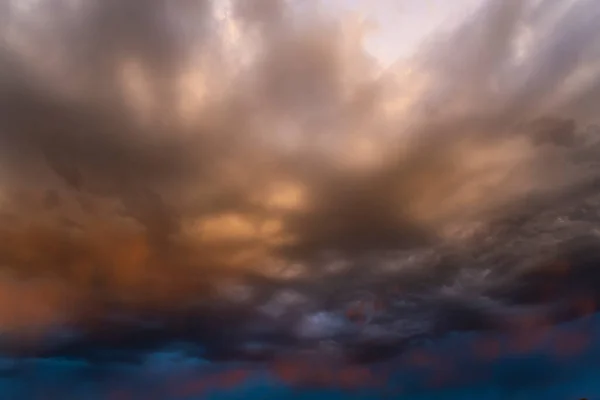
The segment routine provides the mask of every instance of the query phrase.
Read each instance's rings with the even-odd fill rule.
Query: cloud
[[[28,10],[12,8],[2,33],[6,43],[0,54],[0,152],[4,226],[0,230],[0,262],[11,277],[27,284],[43,277],[59,283],[63,299],[78,299],[68,314],[74,320],[116,309],[175,311],[214,297],[214,283],[237,279],[245,272],[266,273],[266,265],[307,263],[326,251],[355,256],[440,242],[456,227],[471,221],[488,221],[528,195],[559,191],[579,176],[554,147],[541,144],[546,136],[560,144],[596,118],[594,114],[598,79],[597,6],[583,0],[562,8],[552,1],[487,1],[454,32],[441,34],[420,49],[411,62],[384,69],[363,51],[364,21],[324,16],[282,0],[230,1],[230,8],[207,1],[145,1],[92,0],[79,2],[42,2]],[[46,305],[62,315],[66,306],[58,300]],[[31,320],[47,321],[46,316],[32,315]]]

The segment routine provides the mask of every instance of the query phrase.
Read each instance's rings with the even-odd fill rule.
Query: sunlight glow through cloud
[[[600,96],[600,54],[596,34],[600,8],[585,0],[563,7],[552,1],[503,0],[415,1],[317,0],[302,4],[289,0],[170,1],[146,0],[143,7],[126,0],[88,0],[73,8],[68,0],[32,4],[11,14],[10,24],[0,25],[7,46],[0,46],[0,155],[6,223],[0,225],[0,263],[11,278],[0,282],[8,293],[29,298],[24,322],[7,307],[0,307],[2,321],[18,328],[53,324],[69,311],[74,324],[121,314],[155,313],[164,319],[166,336],[179,327],[172,316],[198,312],[203,334],[211,326],[237,332],[264,302],[269,315],[284,315],[290,322],[270,321],[294,339],[298,330],[319,338],[352,326],[331,298],[347,294],[336,286],[370,285],[378,267],[416,276],[425,267],[433,280],[447,275],[448,269],[413,260],[402,252],[444,249],[460,252],[480,233],[525,207],[525,200],[565,196],[595,173],[587,164],[571,162],[580,151],[580,128],[598,120],[595,107]],[[284,282],[307,288],[288,315],[268,301]],[[209,330],[203,338],[220,351],[244,358],[244,353]],[[427,316],[411,325],[423,330],[450,323]],[[215,316],[219,307],[234,307],[239,313],[226,323]],[[352,333],[388,334],[384,328]],[[364,305],[364,298],[343,300]]]

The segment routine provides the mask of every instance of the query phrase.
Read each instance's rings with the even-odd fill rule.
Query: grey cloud
[[[8,196],[21,223],[5,228],[1,235],[15,245],[1,245],[0,258],[8,270],[28,271],[28,279],[57,270],[82,298],[92,275],[104,275],[108,289],[102,296],[151,298],[153,303],[186,302],[207,290],[203,282],[225,272],[230,256],[255,252],[237,264],[259,263],[272,256],[309,259],[319,252],[334,250],[356,254],[441,241],[446,224],[501,214],[505,205],[541,190],[555,189],[553,171],[564,166],[548,160],[549,152],[526,135],[519,138],[515,131],[531,131],[528,124],[548,116],[556,117],[557,130],[571,136],[578,122],[592,119],[598,83],[596,7],[592,1],[579,1],[559,16],[556,23],[547,25],[545,18],[556,12],[556,2],[543,2],[536,9],[521,1],[488,1],[456,31],[422,48],[411,66],[426,79],[425,89],[411,97],[414,112],[407,121],[385,117],[386,96],[394,85],[386,74],[379,78],[366,73],[375,62],[348,43],[353,33],[343,24],[329,23],[314,16],[298,17],[287,1],[234,1],[231,25],[239,30],[239,46],[248,51],[245,40],[256,36],[256,62],[233,71],[226,69],[227,50],[221,45],[211,1],[88,1],[68,18],[56,11],[40,9],[41,26],[35,25],[35,18],[16,24],[39,59],[45,46],[59,54],[75,95],[45,76],[17,44],[0,48],[0,149]],[[228,214],[242,215],[255,228],[269,223],[294,240],[271,244],[258,235],[211,242],[185,232],[184,226]],[[195,61],[205,81],[208,93],[188,125],[181,123],[177,108],[179,79]],[[147,77],[147,95],[152,101],[149,123],[140,122],[132,110],[120,77],[124,62],[134,60]],[[359,133],[383,146],[377,166],[360,170],[346,167],[336,155]],[[294,182],[304,189],[305,204],[294,210],[279,210],[258,199],[269,185],[279,181]],[[559,89],[586,62],[592,68],[592,84],[562,99]],[[45,220],[37,233],[32,215],[64,212],[82,228],[76,232]],[[524,27],[533,31],[536,42],[519,65],[512,56]],[[292,150],[282,150],[278,143],[292,134],[279,126],[290,126],[299,131],[299,144]],[[24,203],[9,194],[29,191],[54,194]],[[120,234],[144,243],[138,253],[121,248]],[[418,112],[422,107],[433,111],[423,117]],[[46,257],[35,256],[41,247]]]

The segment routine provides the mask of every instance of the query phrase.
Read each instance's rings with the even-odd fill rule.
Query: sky
[[[409,0],[394,1],[390,0],[375,1],[357,0],[322,0],[323,7],[334,12],[345,12],[358,13],[366,19],[372,26],[372,30],[365,42],[366,49],[381,61],[383,65],[387,66],[398,60],[409,58],[418,50],[421,43],[440,31],[449,31],[462,21],[478,7],[482,4],[483,0],[459,0],[451,2],[439,0],[413,1]]]
[[[486,226],[532,196],[557,196],[589,177],[587,166],[573,164],[561,141],[597,121],[596,106],[600,92],[599,9],[592,0],[571,2],[506,0],[472,1],[335,1],[304,3],[276,0],[186,1],[146,0],[142,8],[136,0],[46,1],[28,3],[2,2],[0,33],[5,44],[0,49],[0,178],[2,198],[0,241],[1,289],[8,294],[0,303],[0,323],[13,341],[25,336],[28,347],[57,326],[74,325],[90,334],[80,348],[93,349],[97,326],[114,315],[164,319],[164,329],[153,340],[168,341],[183,328],[170,317],[197,313],[214,348],[230,350],[221,340],[220,331],[244,324],[243,315],[255,316],[281,283],[304,279],[316,291],[320,282],[338,282],[373,258],[377,266],[391,252],[446,245],[460,247],[467,233]],[[304,314],[285,310],[287,335],[300,336]],[[215,311],[225,303],[237,310],[222,321]],[[304,304],[319,304],[310,293]]]

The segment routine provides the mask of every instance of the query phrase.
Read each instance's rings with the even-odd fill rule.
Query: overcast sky
[[[0,302],[0,321],[19,331],[98,313],[124,311],[180,309],[221,292],[216,290],[250,274],[277,280],[292,270],[305,277],[320,276],[331,253],[360,269],[362,257],[460,239],[454,232],[484,224],[527,196],[560,189],[577,175],[555,149],[539,145],[533,134],[541,117],[554,116],[545,124],[567,133],[596,118],[600,93],[599,8],[594,0],[579,0],[575,5],[555,0],[491,0],[472,14],[480,0],[359,1],[321,0],[332,18],[297,9],[311,4],[293,0],[231,0],[229,9],[220,1],[215,13],[208,1],[138,0],[34,1],[11,8],[9,2],[0,2],[1,33],[4,45],[0,47],[0,173],[3,202],[0,229],[0,262],[7,277],[0,280],[0,289],[12,299],[23,298],[28,309],[15,310],[10,301]],[[372,21],[365,47],[379,62],[363,54],[361,18]],[[409,58],[410,62],[381,73],[381,67]],[[346,19],[345,11],[360,17]]]

